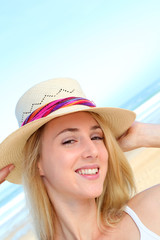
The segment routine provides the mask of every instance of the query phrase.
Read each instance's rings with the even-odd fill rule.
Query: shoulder
[[[160,234],[160,191],[160,184],[159,184],[141,192],[136,195],[129,201],[128,206],[133,209],[143,223],[147,227],[151,230]]]
[[[137,194],[129,201],[129,205],[132,207],[132,206],[137,208],[138,206],[140,207],[142,205],[147,207],[148,206],[158,207],[159,206],[160,208],[160,184],[156,185],[141,192]]]

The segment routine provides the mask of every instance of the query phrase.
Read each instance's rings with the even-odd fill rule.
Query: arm
[[[134,122],[132,126],[127,130],[127,132],[118,139],[118,142],[123,151],[129,151],[137,148],[144,147],[160,147],[160,124],[152,124],[148,123]]]
[[[1,169],[0,170],[0,184],[4,182],[5,180],[5,179],[14,167],[14,165],[13,164],[9,164],[9,165]]]
[[[160,235],[160,192],[160,185],[156,185],[139,193],[130,200],[128,204],[136,213],[143,223],[146,226],[152,231],[159,235]]]

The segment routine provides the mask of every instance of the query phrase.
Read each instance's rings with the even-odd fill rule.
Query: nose
[[[87,140],[83,142],[83,146],[82,155],[83,159],[96,159],[98,156],[98,150],[96,145],[94,141],[90,139],[87,139]]]

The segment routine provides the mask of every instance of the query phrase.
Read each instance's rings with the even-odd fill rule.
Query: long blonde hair
[[[135,192],[135,188],[133,174],[131,168],[129,164],[111,131],[102,118],[96,114],[92,114],[93,116],[100,125],[104,133],[104,142],[108,151],[109,155],[108,166],[108,171],[104,183],[104,187],[101,196],[96,199],[97,206],[98,212],[97,223],[99,227],[103,232],[108,225],[112,226],[121,219],[123,209],[125,205]],[[38,239],[43,240],[51,240],[55,239],[56,233],[56,213],[54,207],[51,203],[42,179],[40,176],[37,164],[40,158],[41,150],[41,137],[43,130],[43,126],[31,136],[27,142],[24,150],[23,173],[23,179],[24,187],[29,204]]]
[[[108,163],[108,171],[104,182],[103,191],[100,197],[96,199],[98,210],[98,225],[103,231],[107,225],[112,226],[120,220],[124,210],[125,206],[131,197],[135,194],[136,190],[133,172],[131,167],[123,152],[113,134],[109,127],[107,126],[105,121],[99,116],[95,114],[92,114],[93,116],[99,124],[104,134],[104,142],[108,151],[109,156]]]

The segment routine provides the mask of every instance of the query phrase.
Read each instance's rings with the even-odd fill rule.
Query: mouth
[[[87,176],[92,175],[97,175],[99,171],[99,170],[98,166],[97,168],[85,168],[77,169],[75,172],[81,175],[89,175]]]

